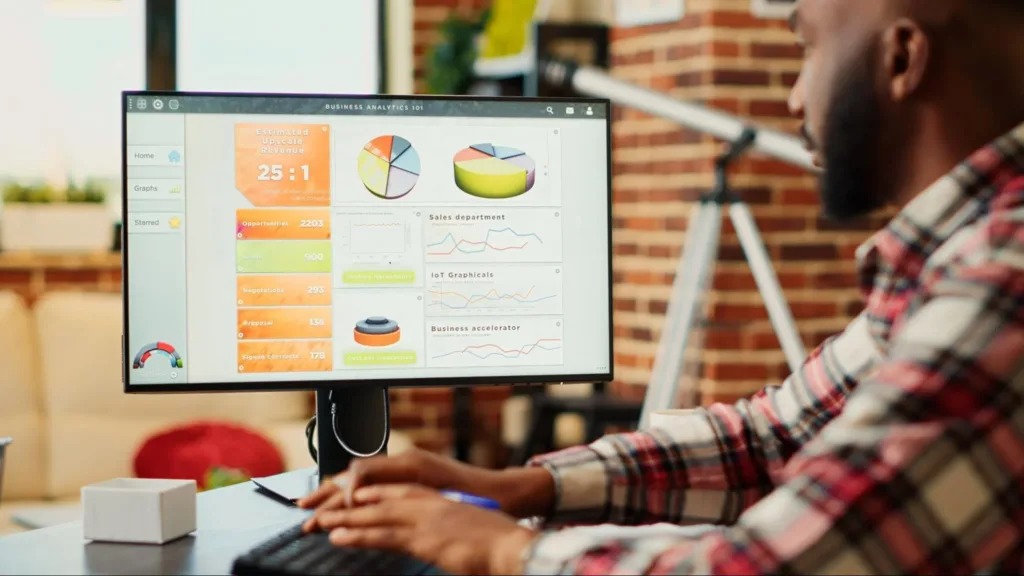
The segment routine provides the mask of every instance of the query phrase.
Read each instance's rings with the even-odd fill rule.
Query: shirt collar
[[[937,248],[957,231],[986,213],[990,204],[1005,184],[1024,171],[1024,123],[975,152],[947,174],[919,194],[892,219],[887,226],[859,247],[856,254],[862,289],[868,295],[882,287],[900,285],[917,278],[924,264]]]

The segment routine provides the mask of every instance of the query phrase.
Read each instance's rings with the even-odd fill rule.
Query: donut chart
[[[534,160],[524,152],[515,148],[500,146],[485,143],[473,145],[458,152],[453,159],[455,183],[464,193],[481,198],[494,199],[508,199],[524,194],[534,187],[536,176],[536,166]]]
[[[379,198],[390,200],[402,198],[411,192],[417,183],[421,169],[419,154],[407,139],[390,134],[373,138],[361,151],[358,158],[358,172],[360,179],[368,191]]]
[[[155,353],[162,355],[168,358],[172,368],[180,368],[184,366],[183,360],[171,344],[164,342],[153,342],[140,348],[133,361],[133,369],[139,369],[145,366],[146,361]]]
[[[354,331],[354,339],[356,343],[366,346],[373,347],[383,347],[398,343],[401,337],[401,331],[396,321],[384,317],[370,317],[356,323]]]

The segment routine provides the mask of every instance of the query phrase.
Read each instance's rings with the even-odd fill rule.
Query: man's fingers
[[[335,478],[330,478],[323,481],[319,487],[311,494],[299,500],[297,503],[299,507],[308,509],[317,507],[332,495],[338,492],[340,488]]]
[[[361,505],[371,504],[389,500],[412,498],[437,494],[434,490],[421,486],[413,484],[386,484],[382,485],[374,485],[361,488],[354,492],[353,497],[354,503]]]
[[[318,515],[317,525],[323,530],[333,530],[337,528],[365,528],[411,526],[415,524],[424,514],[420,501],[413,499],[384,501],[376,504],[361,506],[349,509],[326,511]]]
[[[412,530],[408,528],[394,527],[386,527],[382,528],[336,529],[331,532],[329,538],[332,544],[336,546],[343,546],[392,550],[393,551],[406,551],[410,543]]]

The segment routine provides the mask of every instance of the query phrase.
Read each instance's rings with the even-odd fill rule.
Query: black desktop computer
[[[610,381],[612,374],[610,106],[604,99],[550,100],[460,97],[128,92],[123,94],[123,203],[124,389],[126,393],[217,392],[316,390],[320,473],[323,478],[344,470],[351,459],[385,453],[388,437],[387,388]]]

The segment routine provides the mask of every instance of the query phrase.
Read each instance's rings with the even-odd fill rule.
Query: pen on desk
[[[450,490],[442,490],[441,495],[446,498],[453,501],[467,504],[490,510],[500,510],[500,504],[496,501],[492,499]]]

